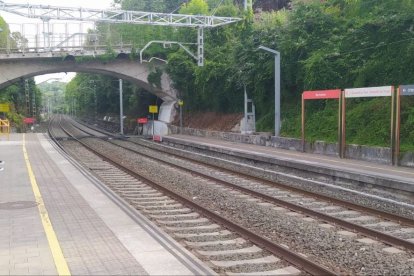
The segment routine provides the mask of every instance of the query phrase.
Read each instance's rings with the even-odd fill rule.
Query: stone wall
[[[302,151],[302,146],[301,139],[284,137],[274,137],[269,134],[265,135],[232,133],[189,128],[182,128],[182,134],[186,135],[210,138],[234,142],[259,145],[279,148],[297,151]],[[391,164],[391,152],[390,148],[378,147],[372,147],[360,145],[347,145],[345,153],[346,158],[366,161],[384,164]],[[338,147],[337,143],[329,143],[322,141],[316,141],[312,143],[307,142],[305,146],[305,152],[331,156],[338,156]],[[401,154],[400,159],[400,166],[414,167],[414,153],[412,152]],[[169,125],[169,134],[179,134],[179,127],[171,125]]]

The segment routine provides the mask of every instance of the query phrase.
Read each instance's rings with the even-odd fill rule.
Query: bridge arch
[[[18,81],[22,78],[27,78],[45,74],[64,72],[73,72],[92,73],[108,75],[126,80],[139,86],[154,94],[160,98],[165,102],[176,101],[177,97],[176,91],[172,86],[171,80],[167,74],[163,73],[161,77],[160,86],[158,87],[148,82],[148,75],[153,71],[151,66],[146,63],[142,63],[128,59],[117,59],[106,61],[96,59],[88,61],[78,62],[70,60],[64,60],[60,58],[47,58],[27,59],[22,58],[20,59],[14,59],[0,60],[0,89]]]
[[[159,87],[153,85],[148,82],[148,76],[152,71],[153,66],[146,63],[142,63],[128,59],[116,59],[105,61],[96,59],[88,61],[78,62],[71,60],[65,60],[61,58],[42,58],[30,59],[20,58],[18,59],[6,59],[0,60],[0,89],[10,85],[18,81],[22,78],[27,78],[45,74],[64,72],[74,72],[93,73],[107,75],[126,80],[143,88],[162,99],[163,101],[159,111],[157,128],[160,134],[166,134],[168,130],[166,124],[171,122],[176,114],[175,105],[177,98],[177,91],[173,88],[171,79],[166,73],[162,73]]]

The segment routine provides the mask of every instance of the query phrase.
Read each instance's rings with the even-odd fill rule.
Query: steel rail
[[[323,195],[313,192],[304,190],[299,188],[293,187],[280,183],[275,182],[265,179],[249,175],[245,173],[232,171],[232,170],[209,164],[176,154],[171,152],[163,151],[174,156],[188,160],[206,166],[230,173],[234,174],[235,173],[253,181],[258,181],[275,187],[280,188],[311,197],[339,205],[346,208],[355,210],[360,211],[365,213],[369,213],[387,220],[393,221],[409,227],[414,227],[414,222],[412,219],[394,214],[379,210],[364,206],[359,205],[351,202]],[[135,142],[129,141],[132,143],[155,150],[147,145],[139,144]],[[100,131],[97,128],[92,128],[96,131]],[[85,126],[90,128],[90,126],[85,125]]]
[[[263,237],[260,236],[244,227],[233,222],[213,212],[198,204],[151,180],[136,173],[133,168],[129,168],[126,164],[121,164],[113,159],[113,158],[102,153],[92,148],[92,147],[81,141],[71,134],[61,125],[60,126],[63,131],[86,148],[104,160],[131,175],[139,179],[143,180],[150,185],[185,205],[188,206],[219,224],[239,234],[259,246],[278,256],[299,268],[313,275],[336,275],[338,274],[296,253]]]
[[[414,222],[412,219],[394,214],[369,207],[360,205],[347,201],[335,198],[309,191],[304,190],[299,188],[289,186],[285,184],[275,182],[265,179],[258,177],[252,176],[242,172],[236,172],[229,169],[220,167],[210,164],[206,164],[202,162],[186,157],[173,153],[167,152],[169,154],[185,159],[190,160],[197,163],[214,168],[219,169],[226,172],[240,175],[251,180],[259,181],[278,188],[282,188],[288,190],[304,195],[325,201],[340,205],[346,208],[356,210],[374,215],[382,218],[388,220],[392,221],[397,222],[406,226],[414,228]],[[152,148],[146,145],[138,144],[144,147]],[[136,144],[138,143],[132,142]]]
[[[187,167],[164,160],[160,158],[119,145],[115,144],[120,147],[146,157],[168,165],[181,170],[203,177],[221,184],[236,190],[238,190],[258,198],[264,199],[265,201],[285,207],[293,211],[302,213],[306,215],[318,218],[326,222],[332,223],[348,229],[352,231],[356,231],[363,234],[371,237],[375,239],[378,239],[387,244],[405,248],[414,251],[414,243],[390,235],[379,231],[375,230],[338,218],[292,203],[243,187],[237,185],[207,174],[195,171]],[[195,163],[201,164],[205,166],[206,164],[180,156],[177,156],[183,159],[190,160]],[[207,165],[207,166],[214,167],[216,166]],[[258,180],[259,182],[263,182],[263,180]],[[109,141],[113,144],[115,143]]]
[[[149,222],[142,213],[120,196],[109,187],[102,182],[96,179],[96,178],[89,169],[84,167],[69,154],[62,144],[55,139],[56,137],[51,136],[51,138],[54,142],[52,146],[56,146],[68,160],[72,164],[86,177],[115,204],[119,207],[135,222],[142,225],[143,224],[148,227],[145,231],[149,233],[149,235],[153,237],[159,241],[161,245],[169,249],[173,249],[172,254],[190,270],[196,275],[210,275],[212,270],[200,260],[196,260],[192,254],[188,254],[187,250],[183,250],[180,246],[177,246],[178,243],[154,224],[150,223]],[[48,134],[51,134],[51,125],[49,121]]]

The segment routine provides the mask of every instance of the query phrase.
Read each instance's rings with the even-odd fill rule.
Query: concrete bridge
[[[174,105],[177,99],[177,95],[176,91],[172,86],[171,80],[167,74],[163,73],[161,77],[160,86],[157,86],[148,82],[148,75],[155,70],[156,64],[150,63],[142,63],[129,59],[128,55],[124,54],[120,54],[116,59],[105,61],[94,59],[89,61],[79,62],[75,61],[72,56],[47,58],[43,57],[32,58],[0,59],[0,89],[20,80],[21,79],[33,77],[39,75],[63,72],[78,72],[108,75],[128,81],[137,85],[143,88],[157,96],[163,100],[158,118],[160,122],[168,123],[173,120],[175,113]],[[160,129],[161,135],[167,127],[161,125],[155,129]]]

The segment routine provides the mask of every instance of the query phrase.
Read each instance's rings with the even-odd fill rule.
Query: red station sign
[[[341,95],[341,90],[339,89],[335,89],[337,90],[328,90],[308,91],[304,91],[303,94],[303,98],[304,100],[319,99],[339,99]]]
[[[139,118],[137,119],[137,123],[141,124],[145,124],[148,123],[148,118],[144,117],[143,118]]]
[[[35,118],[24,118],[23,121],[25,124],[34,124],[36,120]]]
[[[302,94],[302,125],[301,129],[302,135],[302,151],[305,151],[305,142],[306,144],[305,135],[305,104],[306,100],[318,100],[331,99],[335,99],[339,100],[338,115],[338,138],[339,140],[340,126],[340,110],[342,91],[339,89],[334,89],[330,90],[322,90],[308,91],[304,91]],[[337,151],[341,150],[340,146]]]

